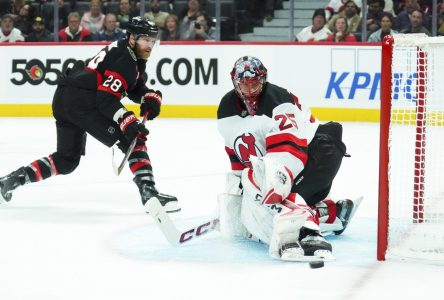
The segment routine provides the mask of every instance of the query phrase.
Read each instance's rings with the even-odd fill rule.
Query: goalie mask
[[[267,81],[267,70],[259,59],[251,56],[245,56],[238,59],[235,63],[231,75],[232,80],[235,90],[246,106],[247,110],[250,115],[256,115],[259,99]]]

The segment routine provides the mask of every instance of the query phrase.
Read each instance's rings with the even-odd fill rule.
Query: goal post
[[[384,260],[388,257],[444,263],[444,37],[428,37],[423,34],[400,34],[385,37],[382,44],[380,143],[378,225],[377,260]]]

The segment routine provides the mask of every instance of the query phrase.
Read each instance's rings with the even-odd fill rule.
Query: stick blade
[[[152,197],[146,202],[145,206],[146,210],[151,216],[156,224],[160,229],[170,244],[177,247],[180,243],[179,242],[180,233],[179,232],[167,214],[157,198],[158,197]]]

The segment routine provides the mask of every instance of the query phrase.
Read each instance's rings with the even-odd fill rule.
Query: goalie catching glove
[[[124,113],[118,122],[120,128],[125,137],[128,141],[132,142],[136,137],[141,140],[146,141],[146,137],[149,133],[149,131],[137,118],[134,114],[134,113],[129,111],[125,113]]]
[[[147,120],[151,120],[155,118],[159,115],[161,106],[162,98],[162,94],[161,92],[157,90],[155,91],[150,89],[143,97],[141,101],[140,110],[140,115],[143,116],[147,113]]]
[[[270,204],[279,203],[286,199],[290,193],[294,178],[290,170],[275,160],[266,156],[259,158],[250,155],[250,161],[252,164],[252,170],[250,170],[249,176],[257,186],[257,187],[262,193],[262,204]]]

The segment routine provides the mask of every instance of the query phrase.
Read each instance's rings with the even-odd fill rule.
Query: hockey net
[[[389,36],[383,41],[381,83],[381,120],[378,237],[378,259],[383,260],[387,257],[444,263],[444,37],[427,37],[421,34]]]

